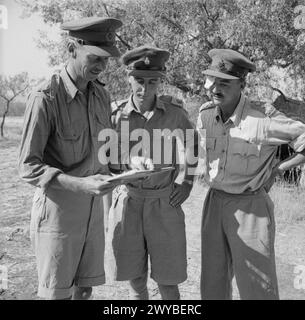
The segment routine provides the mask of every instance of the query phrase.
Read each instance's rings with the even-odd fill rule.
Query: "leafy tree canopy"
[[[266,85],[270,79],[269,68],[274,67],[283,69],[289,74],[296,77],[305,71],[305,61],[304,56],[305,50],[304,33],[303,29],[296,29],[294,22],[298,15],[294,11],[299,2],[292,0],[155,0],[55,0],[50,1],[34,0],[18,0],[23,4],[26,14],[39,13],[47,24],[58,25],[64,21],[79,17],[92,16],[110,16],[123,20],[124,26],[118,31],[118,37],[120,41],[118,45],[122,53],[131,48],[144,44],[151,44],[168,49],[171,53],[166,84],[179,91],[191,96],[202,96],[204,92],[202,71],[209,65],[208,51],[213,48],[229,48],[238,50],[246,55],[256,63],[258,70],[254,77],[250,77],[250,89],[254,92],[257,85]],[[103,78],[114,97],[121,98],[126,96],[128,89],[124,75],[124,69],[117,61],[112,60]],[[42,34],[39,43],[40,47],[47,49],[50,54],[50,65],[57,65],[66,59],[65,37],[63,32],[62,42],[57,43],[49,39],[46,34]]]

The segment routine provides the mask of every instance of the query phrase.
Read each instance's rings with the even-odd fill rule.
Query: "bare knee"
[[[75,287],[74,289],[73,300],[87,300],[91,297],[92,293],[92,287]]]

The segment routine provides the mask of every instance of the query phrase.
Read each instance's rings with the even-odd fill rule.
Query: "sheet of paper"
[[[123,182],[127,182],[133,180],[135,180],[147,177],[154,174],[162,172],[174,170],[176,168],[174,167],[166,167],[155,170],[138,170],[136,169],[130,170],[121,174],[113,176],[113,177],[107,179],[106,181],[111,182],[117,181],[119,180]]]

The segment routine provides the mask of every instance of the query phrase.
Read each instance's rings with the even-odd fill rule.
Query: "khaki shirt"
[[[19,160],[19,172],[23,180],[35,186],[45,189],[52,178],[59,173],[64,173],[74,176],[83,177],[98,173],[109,173],[108,166],[100,164],[98,157],[98,152],[102,143],[98,141],[98,133],[105,128],[111,128],[111,108],[109,94],[99,81],[90,82],[87,96],[77,89],[64,68],[59,75],[53,75],[50,81],[41,88],[33,92],[28,99],[25,113]]]
[[[153,110],[144,115],[138,111],[133,102],[131,97],[127,100],[122,101],[116,105],[115,104],[112,118],[113,124],[119,135],[119,144],[121,147],[121,159],[127,160],[132,150],[139,150],[138,156],[144,156],[153,160],[155,169],[170,166],[176,166],[176,170],[169,172],[162,172],[140,182],[130,184],[134,187],[139,187],[143,189],[158,189],[167,187],[174,182],[179,172],[179,167],[177,164],[177,155],[175,151],[177,146],[180,151],[187,145],[191,147],[195,144],[192,138],[192,134],[195,130],[188,118],[187,112],[182,108],[182,102],[169,96],[157,97],[155,103]],[[121,130],[123,123],[129,123],[129,128],[128,133]],[[168,130],[173,133],[174,138],[172,145],[170,142],[171,136],[166,134],[164,130]],[[137,138],[143,134],[143,130],[148,134],[147,139]],[[128,135],[129,133],[130,141],[128,141]],[[186,134],[188,128],[190,131]],[[179,163],[182,162],[181,157]]]
[[[231,117],[224,124],[222,120],[219,107],[216,107],[210,102],[203,105],[200,110],[197,126],[201,139],[201,152],[205,158],[206,162],[206,170],[205,179],[208,184],[213,188],[225,191],[225,192],[238,194],[247,191],[254,191],[260,189],[268,180],[276,163],[276,153],[279,145],[288,143],[296,152],[302,152],[305,148],[305,124],[287,117],[282,113],[278,111],[270,104],[266,104],[259,106],[252,103],[242,94],[239,103]]]

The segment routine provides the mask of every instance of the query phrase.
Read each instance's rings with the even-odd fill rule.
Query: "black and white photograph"
[[[108,300],[99,316],[140,316],[140,300],[153,300],[149,314],[200,316],[206,300],[305,300],[305,0],[0,0],[0,302],[6,300]],[[116,300],[138,300],[128,307],[119,307]]]

